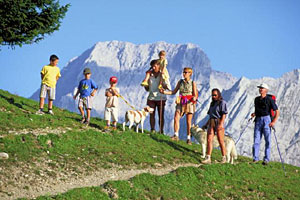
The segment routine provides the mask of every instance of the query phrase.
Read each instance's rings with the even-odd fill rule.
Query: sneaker
[[[87,120],[83,123],[87,126],[89,125],[89,121]]]
[[[210,157],[206,157],[206,159],[200,162],[203,164],[211,164],[211,158]]]
[[[226,156],[223,156],[221,161],[219,162],[222,164],[228,163],[227,162]]]
[[[84,124],[86,120],[85,118],[82,118],[81,123]]]
[[[117,127],[112,127],[112,130],[117,130]]]
[[[178,136],[175,135],[171,137],[171,140],[174,141],[179,141],[179,140]]]
[[[41,110],[40,109],[35,113],[38,115],[44,115],[45,113]]]
[[[192,145],[192,143],[190,139],[187,139],[186,143],[189,145]]]
[[[141,86],[146,87],[144,86],[149,86],[148,82],[147,81],[143,81],[141,84]]]
[[[110,126],[106,126],[105,125],[104,130],[109,130],[110,128]]]
[[[53,111],[52,110],[48,110],[48,114],[53,115],[54,115]]]
[[[268,161],[263,161],[262,165],[268,165]]]

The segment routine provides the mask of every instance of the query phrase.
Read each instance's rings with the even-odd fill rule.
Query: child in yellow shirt
[[[48,93],[48,113],[52,115],[54,115],[52,108],[53,104],[53,100],[55,100],[55,95],[56,83],[60,76],[61,76],[60,71],[60,70],[56,65],[58,64],[59,58],[55,55],[51,55],[50,58],[50,64],[43,67],[41,71],[41,77],[42,81],[40,93],[40,101],[39,105],[40,107],[36,114],[40,114],[40,115],[44,114],[43,108],[44,106],[44,101]]]

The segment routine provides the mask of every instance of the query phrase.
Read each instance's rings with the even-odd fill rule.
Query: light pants
[[[253,160],[257,161],[259,160],[259,156],[260,146],[262,135],[264,135],[265,143],[265,152],[264,161],[269,162],[270,160],[270,156],[271,138],[271,129],[269,126],[270,122],[271,124],[271,120],[270,116],[263,116],[261,117],[256,117],[254,132],[254,136],[253,155]]]

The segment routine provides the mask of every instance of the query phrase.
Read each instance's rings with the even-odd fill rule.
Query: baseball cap
[[[118,81],[117,77],[113,76],[111,77],[110,78],[110,82],[117,83]]]
[[[85,74],[91,74],[91,72],[90,68],[85,68],[83,72]]]
[[[268,85],[264,83],[262,83],[256,87],[261,88],[269,89]]]

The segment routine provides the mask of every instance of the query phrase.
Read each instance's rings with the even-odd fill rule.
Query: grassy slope
[[[85,128],[79,122],[79,115],[54,107],[55,116],[46,115],[40,116],[34,114],[38,108],[38,103],[34,101],[12,95],[7,92],[0,90],[0,137],[0,151],[7,152],[11,157],[7,160],[0,160],[1,169],[8,169],[12,166],[18,166],[25,162],[29,164],[34,164],[32,171],[39,172],[38,166],[34,167],[37,162],[42,162],[46,159],[50,159],[49,167],[53,169],[49,176],[56,176],[55,171],[63,171],[71,167],[74,171],[91,173],[99,168],[117,165],[127,168],[138,167],[136,168],[153,167],[158,163],[162,165],[176,163],[200,163],[200,145],[187,146],[184,142],[171,142],[167,136],[156,134],[139,134],[129,131],[123,132],[117,131],[106,133],[101,131],[105,125],[103,120],[96,118],[91,119],[91,128]],[[213,197],[221,199],[226,198],[265,198],[300,199],[300,193],[297,187],[300,183],[298,168],[290,165],[286,165],[288,177],[284,177],[280,163],[272,163],[265,168],[260,164],[248,164],[249,158],[239,157],[239,165],[218,165],[202,166],[198,168],[181,168],[172,173],[162,176],[155,176],[148,174],[142,174],[128,181],[116,181],[108,182],[104,186],[78,189],[72,190],[64,194],[52,197],[43,197],[39,199],[98,199],[109,198],[102,190],[110,191],[110,196],[117,196],[124,199],[141,199],[145,198],[155,199],[159,198],[166,199],[192,199]],[[47,130],[46,126],[52,129],[62,129],[67,132],[60,134],[37,135],[34,131],[38,129]],[[220,159],[220,153],[214,150],[213,158]],[[28,134],[15,135],[14,133],[25,130]],[[0,176],[7,176],[1,172]],[[51,140],[51,145],[47,144]]]

